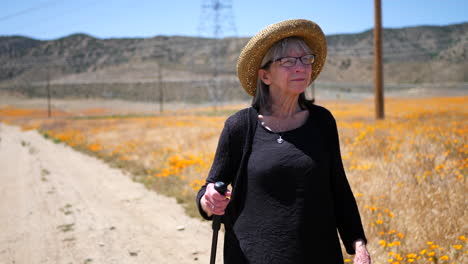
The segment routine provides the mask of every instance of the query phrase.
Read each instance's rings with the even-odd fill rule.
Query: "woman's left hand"
[[[357,241],[355,245],[355,253],[354,264],[371,264],[371,259],[367,249],[365,245],[362,241]]]

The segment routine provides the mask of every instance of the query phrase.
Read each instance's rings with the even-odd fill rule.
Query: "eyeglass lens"
[[[300,59],[303,64],[305,65],[309,65],[313,63],[314,61],[315,56],[313,55],[304,55],[306,56],[298,57],[286,57],[279,59],[281,65],[287,67],[291,67],[295,65],[296,65],[298,59]]]

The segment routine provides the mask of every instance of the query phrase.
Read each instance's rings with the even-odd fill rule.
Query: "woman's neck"
[[[271,113],[268,113],[268,114],[278,118],[290,118],[294,116],[294,115],[302,110],[298,102],[298,95],[290,96],[276,96],[270,95],[271,97]]]

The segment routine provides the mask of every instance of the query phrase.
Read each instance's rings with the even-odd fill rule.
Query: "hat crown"
[[[257,78],[258,70],[260,69],[263,58],[270,48],[277,42],[288,37],[298,37],[304,40],[316,57],[312,68],[311,81],[315,80],[323,68],[327,54],[326,39],[320,27],[315,23],[309,20],[303,19],[292,19],[269,25],[260,31],[250,39],[241,52],[237,64],[237,75],[242,86],[250,96],[254,96],[256,92]]]

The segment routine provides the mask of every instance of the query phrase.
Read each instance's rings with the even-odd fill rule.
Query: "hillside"
[[[249,38],[232,38],[216,41],[212,39],[175,36],[158,36],[150,38],[102,39],[83,34],[75,34],[60,39],[44,41],[18,36],[0,37],[0,87],[21,87],[42,84],[49,78],[51,85],[69,85],[124,84],[140,85],[146,83],[157,83],[159,79],[166,83],[197,83],[201,86],[212,78],[213,53],[216,47],[222,58],[216,63],[222,67],[218,74],[219,78],[234,85],[236,81],[235,72],[235,64],[240,50]],[[385,83],[444,83],[468,82],[468,23],[446,26],[425,26],[383,30]],[[358,34],[327,35],[329,51],[325,68],[317,83],[371,83],[373,79],[373,31],[369,30]]]

